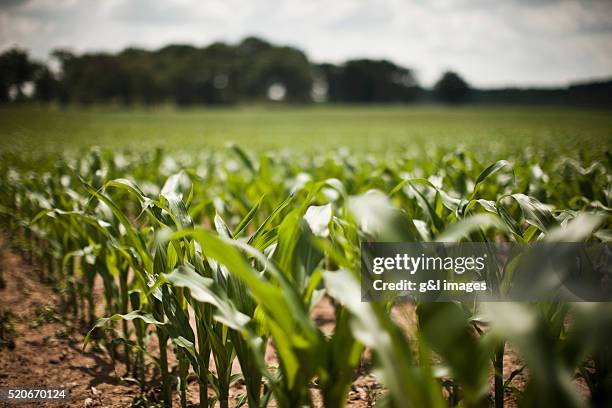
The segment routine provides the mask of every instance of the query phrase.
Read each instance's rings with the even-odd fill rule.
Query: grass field
[[[112,148],[149,149],[153,147],[162,147],[169,150],[224,146],[229,141],[234,141],[245,149],[259,151],[267,149],[285,147],[308,150],[347,146],[358,151],[371,152],[393,151],[437,147],[463,146],[472,151],[486,153],[491,161],[498,155],[520,151],[527,146],[542,147],[549,151],[571,152],[579,148],[601,152],[612,142],[612,116],[608,111],[534,107],[424,107],[378,106],[360,107],[340,106],[286,107],[262,106],[229,108],[178,110],[173,109],[129,110],[106,108],[72,109],[63,110],[28,107],[0,109],[0,146],[39,151],[61,151],[95,145]]]

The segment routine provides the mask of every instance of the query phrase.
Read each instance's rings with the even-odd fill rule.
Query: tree
[[[329,64],[322,64],[316,67],[318,72],[326,79],[328,91],[328,100],[333,101],[356,102],[405,102],[415,100],[420,90],[410,69],[396,65],[386,60],[378,60],[361,59],[347,61],[342,67]]]
[[[14,99],[22,99],[24,96],[23,90],[25,84],[33,80],[37,65],[30,60],[26,51],[15,48],[6,51],[0,54],[0,101],[7,101],[11,99],[11,90],[15,92]]]
[[[457,73],[450,71],[444,73],[438,82],[434,85],[434,94],[437,100],[447,103],[461,103],[466,101],[470,93],[470,88],[466,81],[461,78]]]
[[[39,102],[48,103],[58,96],[58,81],[48,67],[44,65],[39,65],[36,72],[34,80],[35,88],[35,97]]]
[[[129,82],[129,76],[116,56],[103,53],[95,53],[76,57],[66,53],[63,57],[56,53],[62,62],[62,86],[70,101],[74,101],[84,104],[107,102],[131,103],[133,99]]]
[[[310,96],[313,80],[311,66],[305,54],[296,48],[275,46],[255,37],[249,37],[238,45],[238,51],[241,57],[240,66],[240,78],[239,89],[240,93],[250,99],[265,99],[271,86],[279,86],[286,90],[284,100],[292,102],[305,102],[310,101]]]

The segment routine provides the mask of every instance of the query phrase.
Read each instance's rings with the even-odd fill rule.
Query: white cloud
[[[116,51],[126,46],[158,47],[174,42],[204,45],[216,40],[237,41],[247,35],[259,35],[273,42],[294,45],[304,49],[312,60],[338,62],[353,57],[387,58],[416,69],[421,81],[430,85],[445,69],[456,69],[472,83],[481,86],[508,84],[556,84],[582,78],[612,75],[612,3],[605,0],[574,1],[522,0],[495,2],[484,0],[387,0],[284,1],[212,0],[104,1],[82,0],[11,0],[0,2],[0,49],[18,45],[30,49],[35,56],[44,57],[53,47],[70,47],[77,51],[102,50]]]

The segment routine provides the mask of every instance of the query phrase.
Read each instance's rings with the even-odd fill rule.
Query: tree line
[[[318,64],[311,62],[303,52],[297,48],[275,45],[257,37],[249,37],[236,44],[217,42],[201,48],[189,45],[171,45],[152,51],[135,48],[128,48],[117,53],[87,53],[78,55],[67,50],[54,50],[51,55],[52,65],[31,59],[26,51],[14,48],[0,54],[0,102],[34,100],[43,103],[80,104],[109,103],[150,105],[168,103],[180,105],[224,105],[272,100],[297,103],[320,102],[367,103],[404,103],[427,102],[459,103],[470,102],[495,103],[576,103],[588,105],[611,105],[611,82],[593,83],[555,89],[508,89],[486,90],[474,89],[456,73],[446,71],[431,90],[420,86],[412,70],[387,60],[356,59],[340,64]]]

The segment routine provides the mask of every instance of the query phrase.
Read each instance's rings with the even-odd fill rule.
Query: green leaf
[[[236,227],[232,234],[233,237],[237,237],[251,222],[254,218],[263,200],[264,196],[262,196],[259,200],[249,211]]]
[[[231,302],[224,294],[224,290],[216,284],[214,280],[210,278],[206,278],[200,275],[190,265],[182,265],[172,271],[171,273],[166,275],[166,279],[175,286],[189,289],[191,296],[197,301],[213,305],[217,310],[215,317],[216,320],[237,331],[243,331],[250,321],[249,317],[239,312]]]
[[[83,351],[88,343],[88,342],[91,335],[95,329],[101,327],[105,325],[109,322],[122,320],[129,321],[136,319],[139,319],[143,321],[148,324],[152,324],[156,326],[164,326],[166,323],[156,320],[151,314],[144,312],[140,310],[136,310],[131,312],[127,314],[116,314],[109,317],[97,319],[93,326],[89,331],[84,339]]]
[[[582,242],[589,238],[597,228],[605,222],[606,218],[604,214],[592,214],[582,213],[568,223],[565,228],[560,226],[553,229],[545,236],[545,241],[552,242]]]
[[[335,298],[344,305],[351,315],[351,329],[355,338],[374,351],[378,367],[378,375],[389,391],[393,406],[398,407],[412,406],[417,407],[445,407],[446,403],[442,395],[441,389],[433,377],[426,375],[427,371],[421,371],[414,361],[410,348],[401,332],[390,319],[386,312],[373,302],[362,302],[360,285],[355,277],[350,271],[344,270],[323,273],[325,284],[331,296]]]
[[[474,198],[479,189],[486,179],[490,177],[496,173],[504,167],[509,167],[512,171],[512,165],[508,161],[504,160],[499,160],[482,171],[476,180],[470,199]],[[514,171],[512,174],[514,175]]]
[[[459,220],[446,229],[443,233],[436,237],[436,242],[456,242],[468,236],[473,232],[490,228],[496,228],[501,230],[505,230],[504,225],[498,217],[491,214],[485,213],[483,214],[479,214]]]
[[[329,224],[332,218],[332,209],[331,204],[327,204],[320,206],[309,206],[305,214],[304,213],[304,218],[308,224],[312,233],[316,236],[323,237],[327,237],[329,234]]]

